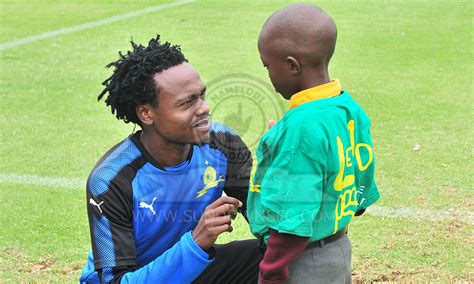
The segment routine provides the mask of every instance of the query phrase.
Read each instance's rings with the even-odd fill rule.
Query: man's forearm
[[[120,283],[189,283],[199,276],[202,272],[214,259],[209,259],[209,255],[198,246],[193,239],[191,232],[188,232],[171,248],[153,261],[141,268],[135,271],[125,273],[121,278]]]

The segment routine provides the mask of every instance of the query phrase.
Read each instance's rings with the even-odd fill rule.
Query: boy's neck
[[[314,70],[309,70],[304,74],[302,74],[301,86],[299,91],[298,92],[308,89],[323,85],[330,82],[331,81],[328,73],[327,70],[323,70],[313,69]]]
[[[323,84],[316,85],[316,86],[305,89],[291,96],[289,105],[288,109],[292,109],[307,102],[323,99],[329,98],[337,96],[341,94],[342,89],[340,81],[336,79],[327,83]]]

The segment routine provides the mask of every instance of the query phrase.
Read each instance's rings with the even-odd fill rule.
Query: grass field
[[[422,218],[414,215],[368,214],[356,219],[349,230],[353,246],[353,272],[355,281],[474,282],[473,169],[473,47],[474,34],[472,1],[375,1],[321,1],[317,2],[336,20],[339,31],[338,45],[330,68],[331,77],[341,79],[344,88],[351,92],[371,117],[377,166],[376,177],[382,196],[377,205],[387,209],[421,210],[426,213]],[[198,1],[104,25],[0,50],[1,146],[0,181],[0,226],[0,283],[37,282],[76,282],[90,246],[84,184],[90,170],[104,152],[131,132],[133,127],[116,120],[104,104],[95,102],[102,82],[111,72],[103,67],[116,58],[118,50],[128,50],[130,38],[143,43],[160,32],[164,40],[181,44],[185,54],[206,83],[225,74],[244,73],[269,82],[256,48],[256,41],[260,27],[270,14],[285,5],[286,1]],[[0,44],[47,32],[92,22],[173,1],[93,1],[89,0],[49,1],[0,0]],[[247,226],[239,219],[234,232],[220,237],[220,242],[250,237]],[[429,218],[430,212],[445,212],[447,217]]]

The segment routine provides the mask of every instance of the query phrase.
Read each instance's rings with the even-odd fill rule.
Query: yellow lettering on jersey
[[[354,183],[355,181],[354,175],[348,175],[344,178],[345,166],[346,166],[345,161],[345,155],[344,146],[340,137],[338,135],[336,138],[337,140],[339,163],[340,168],[335,180],[334,184],[334,188],[336,191],[340,191],[344,188]]]
[[[253,163],[252,168],[250,175],[249,188],[250,192],[260,193],[260,189],[262,187],[258,184],[254,184],[253,181],[254,176],[257,166],[258,162],[256,158],[255,158]]]
[[[345,175],[345,169],[353,167],[352,161],[354,157],[354,152],[358,149],[355,145],[355,125],[354,120],[350,120],[347,125],[350,139],[350,144],[345,150],[342,140],[339,135],[336,137],[338,150],[339,166],[339,171],[336,176],[334,183],[334,190],[339,192],[342,191],[339,196],[335,210],[335,219],[334,234],[339,230],[339,221],[346,216],[352,216],[356,213],[348,207],[353,206],[358,206],[355,183],[355,175],[351,174]],[[349,187],[353,187],[351,189],[347,189]]]
[[[355,153],[358,166],[360,171],[364,171],[369,167],[372,162],[373,158],[373,152],[372,148],[369,144],[363,143],[358,143],[356,147],[356,151]],[[367,151],[369,156],[367,163],[364,165],[361,159],[360,154],[360,147],[362,147],[366,148]]]
[[[354,133],[354,120],[350,120],[348,123],[348,127],[350,136],[350,145],[346,150],[346,167],[351,167],[352,165],[352,158],[354,154],[354,146],[355,142]]]
[[[356,187],[354,186],[351,190],[347,190],[342,194],[339,197],[336,205],[335,212],[335,224],[333,234],[337,232],[339,228],[338,229],[339,221],[345,216],[349,216],[353,217],[355,213],[355,211],[348,209],[351,206],[358,206],[358,204],[356,196]]]

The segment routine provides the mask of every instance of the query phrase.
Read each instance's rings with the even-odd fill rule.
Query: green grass
[[[382,194],[378,206],[444,210],[451,208],[464,212],[473,212],[472,167],[473,67],[473,4],[469,1],[319,1],[319,5],[335,18],[339,31],[338,45],[330,69],[331,77],[341,79],[343,85],[361,104],[372,119],[372,132],[377,160],[377,181]],[[250,4],[246,1],[202,1],[75,33],[68,34],[0,51],[1,147],[0,172],[85,179],[98,158],[109,148],[131,132],[134,127],[117,121],[103,103],[95,102],[102,82],[111,72],[103,67],[116,58],[118,50],[128,50],[130,38],[143,43],[159,32],[164,40],[181,44],[184,52],[206,83],[225,74],[244,73],[269,82],[256,48],[256,41],[260,27],[271,13],[284,6],[286,2],[268,0]],[[76,282],[90,245],[84,190],[4,183],[0,187],[2,233],[0,237],[0,282],[39,281]],[[473,281],[473,223],[365,216],[355,220],[350,229],[353,251],[354,278],[364,281]],[[155,5],[155,1],[68,1],[4,1],[0,2],[0,43],[97,20]],[[219,243],[250,236],[246,224],[239,218],[232,234],[222,235]],[[419,151],[412,151],[417,142],[421,147]],[[258,135],[256,130],[246,135]]]

